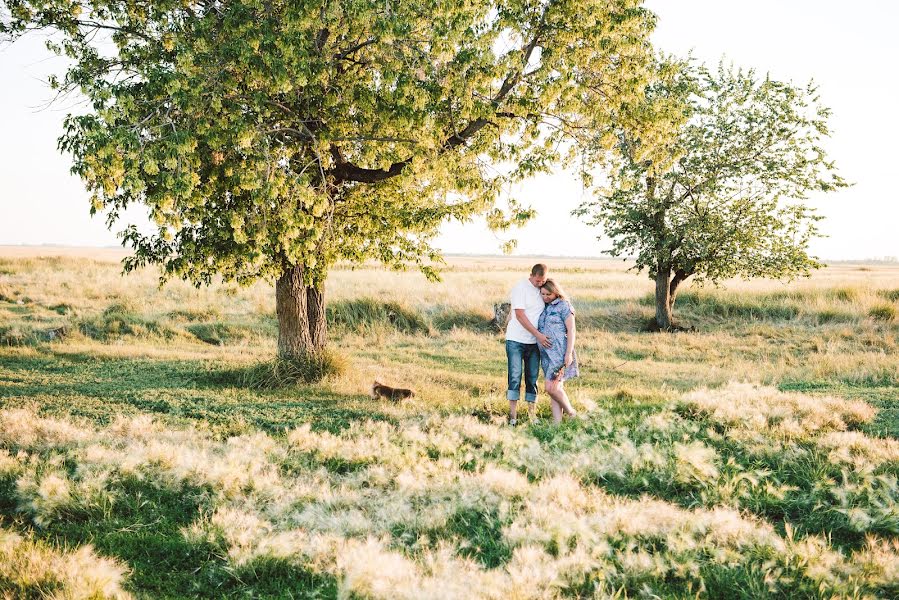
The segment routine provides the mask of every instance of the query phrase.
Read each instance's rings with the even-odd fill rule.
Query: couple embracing
[[[510,403],[509,425],[517,425],[517,407],[520,396],[522,374],[525,381],[525,399],[528,404],[529,419],[534,422],[536,415],[537,383],[539,369],[542,363],[545,381],[545,389],[550,397],[552,415],[555,423],[560,423],[564,414],[571,416],[576,414],[564,389],[564,382],[579,375],[574,345],[575,341],[575,325],[574,310],[564,292],[558,284],[547,277],[548,267],[544,264],[535,264],[529,277],[518,282],[513,288],[511,294],[511,317],[506,329],[506,349],[508,369],[508,385],[507,398]]]

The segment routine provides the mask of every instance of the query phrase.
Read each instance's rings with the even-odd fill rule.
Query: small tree
[[[574,211],[600,227],[613,242],[611,253],[616,256],[636,255],[636,271],[646,270],[655,282],[656,325],[662,330],[675,329],[672,313],[679,286],[688,278],[715,283],[732,276],[793,278],[821,265],[807,253],[808,241],[819,233],[815,223],[821,218],[804,201],[810,191],[830,191],[846,186],[820,144],[828,135],[827,120],[831,111],[821,105],[813,84],[803,88],[757,76],[753,72],[719,66],[716,72],[686,63],[660,62],[642,101],[630,106],[612,133],[618,140],[614,151],[605,157],[611,162],[610,185]]]
[[[275,281],[280,355],[289,359],[319,352],[326,345],[324,282],[329,268],[339,260],[358,262],[374,259],[396,268],[413,263],[433,280],[440,255],[428,244],[444,221],[486,215],[489,225],[502,229],[533,214],[512,202],[508,213],[494,205],[506,181],[549,169],[565,139],[608,121],[616,106],[641,91],[653,17],[635,0],[487,0],[448,2],[441,0],[320,0],[313,2],[244,0],[0,0],[0,31],[14,37],[34,28],[57,32],[52,48],[72,59],[71,69],[53,85],[63,90],[80,90],[93,105],[90,114],[69,117],[59,146],[73,155],[74,168],[93,193],[93,211],[107,211],[111,227],[126,205],[146,204],[158,229],[148,236],[132,226],[123,232],[124,243],[135,248],[124,269],[158,263],[165,275],[207,285],[215,275],[244,283],[260,278]],[[489,163],[509,167],[502,177]]]

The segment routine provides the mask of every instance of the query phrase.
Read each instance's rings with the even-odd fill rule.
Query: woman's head
[[[545,303],[551,302],[558,298],[566,299],[567,296],[562,288],[551,278],[546,280],[539,290]]]

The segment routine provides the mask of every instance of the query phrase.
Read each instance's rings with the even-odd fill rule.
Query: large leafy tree
[[[275,281],[280,355],[289,358],[317,352],[325,346],[324,280],[334,262],[376,260],[395,267],[415,263],[431,278],[440,255],[428,244],[446,219],[467,220],[479,215],[499,229],[532,215],[513,201],[507,211],[496,206],[505,182],[548,169],[585,131],[606,126],[616,107],[643,89],[652,16],[633,0],[0,0],[2,31],[13,37],[37,28],[56,31],[52,48],[72,58],[71,68],[53,84],[64,91],[80,90],[93,104],[89,114],[68,117],[60,146],[74,157],[74,169],[92,190],[94,211],[106,211],[111,227],[128,204],[144,203],[157,227],[150,235],[131,227],[123,231],[124,242],[135,249],[125,269],[158,262],[166,277],[182,277],[201,286],[217,275],[244,283],[260,278]]]
[[[617,256],[636,256],[636,271],[646,270],[655,283],[656,324],[660,330],[676,329],[672,312],[679,286],[688,278],[715,283],[732,276],[788,278],[806,274],[820,265],[808,253],[808,242],[819,233],[815,223],[821,218],[806,201],[811,191],[831,191],[846,185],[821,146],[828,134],[829,109],[823,106],[812,83],[802,88],[721,64],[716,71],[685,61],[663,59],[657,63],[652,80],[640,102],[628,103],[608,134],[617,139],[613,150],[604,157],[611,165],[608,184],[575,212],[601,228],[612,243],[611,252]]]

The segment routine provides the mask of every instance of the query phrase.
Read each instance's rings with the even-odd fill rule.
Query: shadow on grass
[[[126,562],[131,570],[129,586],[133,591],[148,594],[152,597],[194,596],[221,585],[221,560],[214,555],[211,548],[188,543],[180,531],[199,515],[199,501],[204,492],[197,489],[174,491],[160,489],[133,481],[126,481],[118,491],[117,500],[110,514],[103,517],[60,519],[49,526],[42,535],[56,544],[72,547],[90,543],[102,554],[116,557]]]
[[[274,434],[310,422],[315,429],[338,431],[361,419],[389,420],[388,416],[365,395],[345,395],[332,392],[315,385],[298,385],[276,389],[255,390],[238,387],[235,383],[244,377],[244,368],[224,367],[207,361],[99,358],[86,355],[44,355],[5,356],[0,374],[0,407],[38,406],[42,415],[83,417],[103,426],[117,415],[148,413],[172,425],[196,424],[221,436],[235,435],[257,428]]]
[[[762,295],[750,295],[727,297],[699,292],[685,292],[678,295],[675,310],[685,315],[693,316],[698,319],[710,317],[727,320],[757,320],[790,321],[800,316],[801,310],[795,299],[789,296],[776,294]],[[650,295],[643,299],[642,304],[655,306],[654,296]]]
[[[493,325],[489,314],[468,310],[462,310],[442,305],[423,310],[395,302],[386,302],[373,298],[366,297],[353,300],[338,301],[328,306],[327,315],[329,327],[360,333],[377,330],[394,330],[401,333],[432,335],[436,332],[449,331],[453,329],[460,329],[472,331],[476,333],[495,333],[496,329]]]
[[[573,303],[576,311],[578,328],[589,329],[599,329],[614,333],[629,333],[643,331],[645,327],[645,323],[650,313],[636,305],[632,299],[611,298],[603,299],[583,299],[574,298]]]
[[[462,557],[474,560],[489,569],[495,569],[509,562],[512,555],[512,550],[506,542],[502,532],[502,527],[510,524],[503,521],[495,509],[488,510],[473,508],[457,511],[449,520],[446,528],[455,535],[467,542],[461,546],[460,553]]]
[[[454,329],[468,330],[476,333],[489,334],[495,334],[498,330],[494,324],[490,315],[475,311],[470,311],[445,308],[440,308],[431,315],[430,319],[435,329],[439,331],[450,331]]]
[[[65,518],[55,521],[44,530],[33,530],[37,537],[53,545],[73,548],[87,544],[93,545],[101,555],[112,556],[126,563],[130,571],[126,587],[139,597],[156,598],[182,598],[275,597],[308,598],[334,597],[337,583],[332,578],[310,573],[281,561],[260,561],[236,574],[230,569],[213,545],[203,542],[188,542],[182,531],[201,515],[201,505],[208,491],[197,488],[165,490],[134,480],[125,480],[115,490],[117,500],[108,514]],[[4,520],[15,513],[14,485],[9,479],[0,481],[0,515]],[[31,529],[19,519],[18,526]]]

